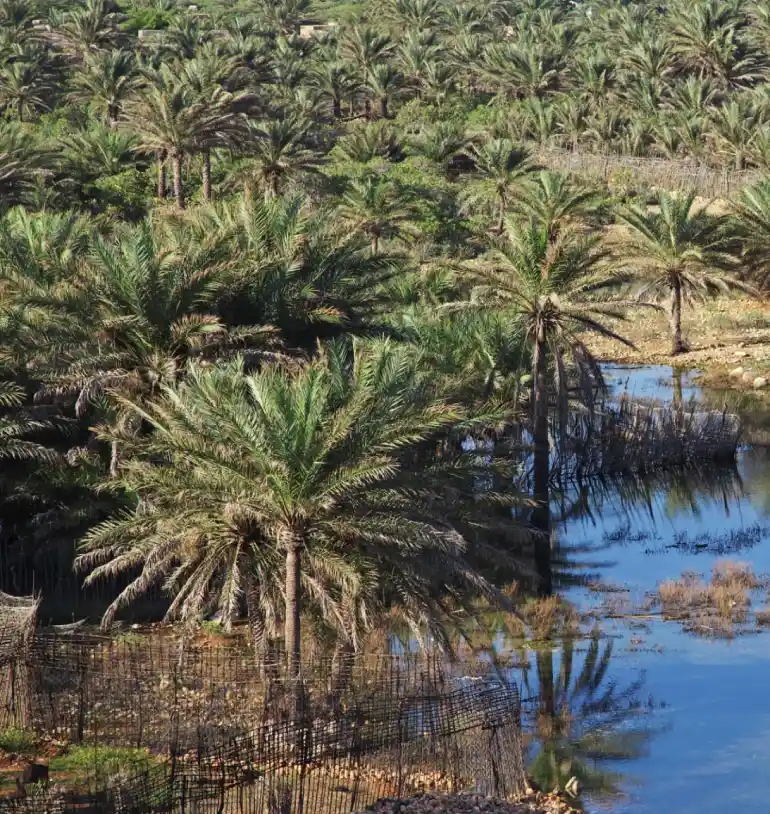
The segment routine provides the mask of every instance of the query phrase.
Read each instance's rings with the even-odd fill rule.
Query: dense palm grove
[[[148,592],[167,596],[168,618],[194,623],[216,610],[226,626],[245,615],[256,648],[283,638],[291,670],[298,670],[305,629],[355,650],[366,632],[383,620],[444,641],[469,602],[510,605],[500,585],[516,580],[549,594],[549,445],[564,433],[572,400],[592,408],[604,382],[588,338],[595,332],[621,341],[626,308],[663,302],[670,313],[672,353],[687,352],[681,309],[705,296],[763,289],[770,255],[770,180],[745,189],[727,215],[716,215],[692,194],[622,194],[599,179],[561,175],[542,166],[544,149],[657,156],[762,172],[770,161],[770,3],[704,0],[669,3],[393,0],[311,8],[300,0],[234,5],[67,3],[0,0],[0,253],[2,564],[6,590],[49,589],[76,569],[79,579],[111,586],[105,623]],[[536,450],[531,474],[512,467],[516,446]]]

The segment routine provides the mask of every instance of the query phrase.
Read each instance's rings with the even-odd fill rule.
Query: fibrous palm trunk
[[[677,355],[687,351],[687,346],[682,337],[681,319],[682,309],[682,296],[681,281],[676,277],[671,286],[670,325],[672,340],[672,346],[671,355]]]
[[[172,156],[172,158],[174,193],[179,209],[185,209],[185,201],[182,180],[182,157],[180,152],[175,152]]]
[[[166,198],[166,171],[165,154],[159,153],[157,156],[157,168],[158,172],[157,185],[157,197],[162,200]]]
[[[296,535],[290,535],[286,541],[285,606],[285,643],[287,663],[287,676],[290,681],[295,682],[299,679],[301,659],[300,626],[300,541]]]
[[[202,178],[203,196],[205,201],[211,201],[212,197],[211,170],[211,157],[209,149],[205,149],[202,156],[203,160]]]
[[[540,596],[550,596],[553,590],[550,542],[550,510],[549,501],[550,449],[548,433],[548,398],[546,374],[546,354],[544,346],[537,349],[533,373],[533,435],[534,449],[533,478],[533,494],[536,504],[531,516],[531,524],[536,534],[534,545],[536,570],[538,575],[538,592]]]

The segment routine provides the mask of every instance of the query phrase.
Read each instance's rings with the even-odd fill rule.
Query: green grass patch
[[[35,753],[36,749],[36,738],[31,732],[17,728],[7,728],[0,731],[0,751],[22,755],[31,755]]]
[[[52,776],[63,775],[71,782],[97,780],[116,775],[132,776],[159,766],[157,759],[144,749],[121,747],[87,746],[71,746],[65,753],[50,760],[49,766]]]

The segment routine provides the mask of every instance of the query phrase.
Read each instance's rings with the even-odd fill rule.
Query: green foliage
[[[0,750],[8,754],[15,754],[21,756],[30,756],[35,753],[37,742],[35,735],[29,731],[17,728],[7,728],[0,731]]]
[[[173,20],[173,14],[168,10],[150,6],[146,7],[135,6],[129,9],[123,22],[120,27],[125,31],[136,34],[141,30],[162,30],[168,28],[171,24]]]
[[[147,750],[127,747],[90,746],[72,745],[61,755],[51,758],[49,762],[49,770],[54,776],[57,774],[68,775],[73,784],[89,781],[93,782],[104,781],[115,776],[131,776],[153,770],[157,765],[157,761]]]

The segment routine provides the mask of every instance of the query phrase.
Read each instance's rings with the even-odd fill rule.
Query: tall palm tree
[[[533,168],[529,155],[526,150],[517,147],[509,138],[493,138],[485,141],[480,145],[471,144],[467,151],[468,157],[473,161],[478,178],[469,184],[465,196],[468,203],[472,206],[478,203],[492,205],[496,210],[496,223],[495,230],[499,235],[504,232],[506,212],[513,192]]]
[[[389,118],[389,101],[401,83],[401,75],[389,63],[380,63],[371,67],[366,73],[364,83],[367,91],[378,105],[378,116],[383,119]]]
[[[300,175],[314,170],[320,160],[313,152],[305,146],[310,129],[310,122],[295,116],[285,116],[279,119],[270,119],[250,128],[248,140],[244,150],[253,157],[257,166],[257,181],[265,196],[270,197],[277,197],[287,181]]]
[[[219,86],[213,87],[204,99],[193,86],[177,75],[170,66],[164,64],[147,89],[125,105],[125,116],[131,128],[137,134],[142,152],[157,156],[159,161],[164,160],[166,155],[170,157],[173,171],[174,192],[179,209],[185,209],[185,198],[182,175],[182,165],[185,157],[195,154],[205,145],[214,142],[221,144],[234,144],[235,136],[245,131],[245,121],[238,108],[236,96]]]
[[[339,217],[355,231],[363,233],[370,239],[372,255],[377,254],[380,239],[402,237],[408,230],[408,225],[416,216],[415,208],[407,198],[403,190],[386,178],[375,173],[367,173],[362,178],[352,180],[342,197],[342,202],[338,210]]]
[[[65,12],[52,16],[51,38],[68,56],[83,59],[86,54],[97,51],[107,51],[116,47],[125,39],[119,27],[125,16],[114,10],[111,0],[84,0],[84,2]]]
[[[631,274],[640,276],[639,300],[657,299],[666,296],[670,299],[671,354],[676,355],[688,351],[688,346],[681,335],[682,304],[737,289],[751,290],[732,275],[736,265],[725,230],[726,218],[709,214],[706,206],[695,205],[695,191],[680,195],[658,192],[653,210],[639,205],[618,209],[618,217],[631,228],[631,235],[622,250]]]
[[[351,356],[342,345],[332,347],[315,362],[292,373],[271,366],[247,377],[240,362],[220,369],[193,368],[184,384],[165,387],[158,405],[124,404],[152,426],[155,432],[134,442],[118,483],[140,498],[137,511],[102,524],[87,536],[79,565],[92,570],[88,581],[138,567],[141,573],[109,608],[104,621],[151,586],[161,582],[176,595],[169,612],[198,619],[206,606],[219,606],[228,624],[235,617],[240,595],[245,591],[253,619],[275,604],[274,596],[282,594],[288,678],[299,679],[301,666],[301,622],[303,605],[314,604],[354,643],[357,639],[349,617],[339,610],[346,602],[355,609],[353,625],[359,625],[376,608],[381,596],[396,591],[414,634],[421,640],[426,627],[444,642],[442,603],[435,598],[436,577],[500,601],[500,594],[465,560],[466,541],[447,520],[463,504],[463,458],[446,453],[460,467],[453,477],[459,497],[448,500],[439,495],[440,478],[415,465],[414,450],[468,426],[477,426],[481,417],[443,399],[407,349],[385,344],[371,348],[356,345]]]
[[[342,106],[344,99],[348,98],[357,88],[357,84],[350,66],[344,62],[324,60],[316,66],[311,76],[312,82],[317,89],[321,98],[327,99],[331,104],[333,118],[338,119],[342,118]]]
[[[592,403],[597,390],[605,388],[601,368],[585,343],[585,331],[593,332],[630,345],[628,341],[601,322],[604,317],[623,317],[617,306],[589,300],[586,293],[599,283],[598,266],[606,255],[598,248],[599,236],[561,229],[554,240],[547,224],[534,223],[524,226],[510,225],[505,234],[493,242],[489,252],[469,268],[469,279],[473,285],[470,306],[498,309],[522,323],[532,376],[531,406],[534,455],[534,494],[538,504],[531,521],[540,532],[536,549],[536,561],[540,578],[540,591],[547,596],[552,590],[550,555],[549,483],[550,467],[549,420],[549,390],[555,391],[561,425],[566,421],[570,367],[577,378],[584,399]]]
[[[135,93],[142,84],[142,80],[138,71],[134,54],[130,51],[118,49],[87,54],[80,69],[73,72],[72,78],[73,90],[71,97],[74,101],[92,105],[110,126],[116,126],[124,103]]]

